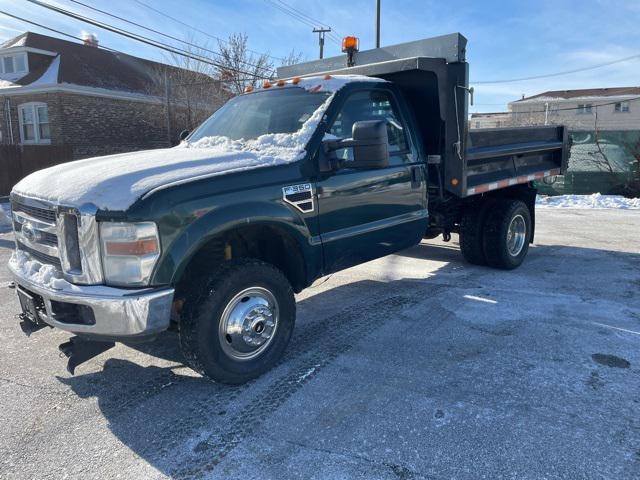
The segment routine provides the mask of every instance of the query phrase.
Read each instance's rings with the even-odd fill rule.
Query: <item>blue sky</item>
[[[511,79],[568,70],[606,62],[640,53],[640,0],[521,0],[461,0],[448,2],[431,0],[382,0],[382,45],[388,45],[458,31],[468,38],[468,54],[472,81]],[[294,47],[309,59],[317,58],[317,37],[309,26],[284,14],[264,0],[141,0],[199,29],[224,38],[235,31],[248,33],[251,48],[282,57]],[[546,90],[640,85],[640,58],[600,69],[547,79],[476,86],[476,105],[470,111],[504,111],[507,102]],[[374,41],[374,0],[325,0],[321,1],[283,0],[308,15],[333,27],[340,35],[353,34],[361,38],[361,49],[372,48]],[[75,35],[83,30],[97,33],[101,44],[135,55],[160,60],[167,59],[162,52],[49,11],[21,0],[0,0],[0,9]],[[136,4],[133,0],[81,1],[180,38],[188,38],[211,49],[218,48],[215,40],[186,28]],[[0,14],[0,42],[25,30],[42,31]],[[128,29],[133,27],[101,16],[67,0],[44,0],[89,16],[109,21]],[[339,44],[328,39],[326,47],[327,55],[339,54]]]

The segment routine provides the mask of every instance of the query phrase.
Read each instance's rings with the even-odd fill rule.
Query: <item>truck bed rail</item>
[[[564,173],[567,166],[569,149],[567,129],[563,126],[550,126],[548,127],[526,127],[470,130],[464,161],[466,186],[463,195],[469,196],[528,182]]]

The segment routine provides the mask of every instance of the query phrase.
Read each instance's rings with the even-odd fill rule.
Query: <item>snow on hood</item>
[[[332,94],[303,125],[299,131],[292,134],[270,134],[246,141],[238,141],[223,137],[207,137],[193,143],[184,142],[178,147],[129,153],[93,158],[66,163],[35,172],[18,183],[13,189],[13,193],[59,204],[79,207],[89,203],[103,210],[119,211],[125,210],[146,193],[156,188],[178,182],[184,182],[200,178],[295,162],[304,157],[306,146],[333,97]],[[298,86],[314,91],[335,92],[352,81],[383,81],[359,76],[341,76],[328,79],[317,77],[303,79]]]

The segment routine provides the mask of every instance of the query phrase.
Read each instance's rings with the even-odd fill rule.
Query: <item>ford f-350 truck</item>
[[[68,370],[118,343],[149,341],[165,330],[175,328],[187,365],[215,381],[236,384],[254,378],[274,365],[284,352],[293,331],[296,313],[294,295],[325,275],[416,245],[424,238],[458,233],[463,257],[470,263],[504,269],[520,266],[534,237],[536,191],[532,181],[563,173],[567,163],[567,129],[558,126],[467,131],[468,67],[464,57],[466,41],[460,33],[441,37],[289,67],[279,72],[282,78],[232,99],[176,147],[82,160],[41,170],[20,181],[10,195],[17,248],[10,261],[21,306],[21,325],[28,334],[48,326],[76,334],[59,348],[69,357]]]

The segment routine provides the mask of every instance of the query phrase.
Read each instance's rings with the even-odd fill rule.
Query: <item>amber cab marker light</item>
[[[327,73],[324,77],[324,80],[328,80],[332,79],[332,75],[328,74]]]
[[[244,89],[244,93],[250,93],[255,89],[251,86],[246,86]]]
[[[284,86],[285,85],[285,81],[281,79],[280,78],[277,82],[277,86],[280,87]]]
[[[453,178],[451,181],[451,183],[453,186],[457,186],[459,184],[459,180],[457,178]]]
[[[269,87],[270,89],[272,85],[270,81],[266,80],[263,83],[263,88],[268,89]]]
[[[296,77],[292,79],[292,84],[295,85],[299,84],[301,80],[300,77]]]
[[[354,51],[358,51],[359,49],[359,40],[357,37],[353,36],[348,36],[343,38],[342,45],[342,52]]]

